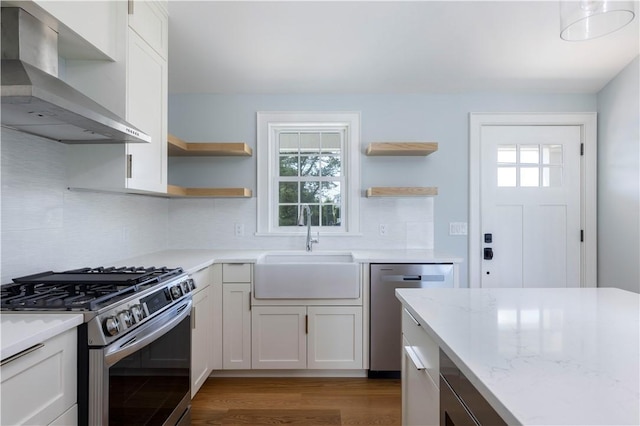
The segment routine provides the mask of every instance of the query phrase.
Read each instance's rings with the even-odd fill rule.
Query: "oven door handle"
[[[110,367],[122,359],[132,354],[141,348],[151,343],[161,337],[179,323],[191,313],[192,300],[188,299],[186,303],[168,310],[142,327],[131,336],[127,336],[122,343],[111,344],[104,352],[104,362],[106,367]]]

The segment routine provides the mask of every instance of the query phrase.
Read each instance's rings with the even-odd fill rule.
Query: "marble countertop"
[[[114,263],[115,266],[154,266],[181,267],[187,272],[191,273],[215,263],[230,262],[239,262],[254,263],[263,254],[273,252],[297,252],[288,250],[198,250],[184,249],[186,250],[166,250],[126,259]],[[356,261],[362,263],[461,263],[462,259],[435,253],[433,250],[328,250],[324,253],[337,252],[347,252],[352,253]],[[317,250],[313,253],[322,253],[322,250]],[[305,253],[302,249],[298,252]]]
[[[640,425],[640,294],[611,288],[591,289],[397,289],[398,297],[486,399],[508,424],[565,425]]]
[[[43,342],[61,333],[79,325],[83,322],[83,315],[76,313],[44,314],[22,313],[7,313],[3,312],[0,316],[0,359],[5,359],[35,345]]]

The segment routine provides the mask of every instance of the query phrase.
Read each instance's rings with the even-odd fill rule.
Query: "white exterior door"
[[[581,281],[581,135],[582,127],[577,125],[504,125],[500,126],[482,126],[480,138],[480,235],[482,247],[481,272],[481,287],[581,287]]]

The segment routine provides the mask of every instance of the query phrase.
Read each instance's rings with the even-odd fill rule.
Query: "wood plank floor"
[[[192,401],[192,425],[353,425],[401,425],[401,393],[400,380],[391,379],[341,378],[209,378]]]

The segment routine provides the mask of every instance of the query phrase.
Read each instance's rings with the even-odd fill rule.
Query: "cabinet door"
[[[210,269],[212,308],[212,318],[213,326],[209,335],[212,341],[212,361],[211,370],[221,370],[223,367],[223,293],[222,268],[222,264],[215,264],[208,269]]]
[[[306,323],[306,308],[299,306],[255,306],[252,313],[252,368],[257,369],[305,369],[307,364],[305,327]]]
[[[127,145],[127,188],[136,190],[162,192],[166,192],[167,178],[166,174],[167,168],[167,62],[161,57],[134,31],[129,29],[128,49],[127,96],[127,118],[131,123],[150,135],[153,140],[149,143],[131,143]]]
[[[95,53],[93,59],[116,59],[117,51],[116,39],[117,21],[117,2],[109,1],[61,1],[35,0],[36,4],[50,14],[63,25],[53,26],[62,38],[70,38],[69,32],[66,28],[79,35],[94,48],[98,49],[100,53]],[[78,48],[85,52],[83,44],[77,40],[68,46],[62,42],[61,50],[62,56],[67,57],[74,54]],[[21,2],[30,13],[34,14],[30,5],[26,2]]]
[[[419,358],[415,353],[407,340],[403,338],[402,369],[402,424],[409,426],[414,425],[418,426],[439,425],[439,388],[433,381]]]
[[[159,54],[164,58],[167,58],[168,44],[168,21],[166,13],[163,9],[167,7],[166,0],[164,5],[157,1],[141,0],[129,0],[129,26]]]
[[[245,284],[236,283],[232,284],[223,284],[223,369],[251,369],[251,321],[250,298],[251,284],[247,283]]]
[[[0,424],[5,425],[43,425],[51,423],[75,404],[77,400],[77,332],[74,328],[43,342],[42,346],[36,347],[31,351],[24,351],[23,355],[5,363],[0,369],[0,375],[1,379],[0,390],[1,395]]]
[[[193,298],[192,327],[191,384],[191,396],[193,398],[199,389],[206,380],[210,373],[212,368],[212,340],[210,336],[213,325],[211,286],[206,286],[195,294]]]
[[[309,306],[308,311],[309,332],[308,337],[308,369],[361,369],[363,365],[362,361],[363,353],[362,307],[344,306],[327,307],[323,306]]]

